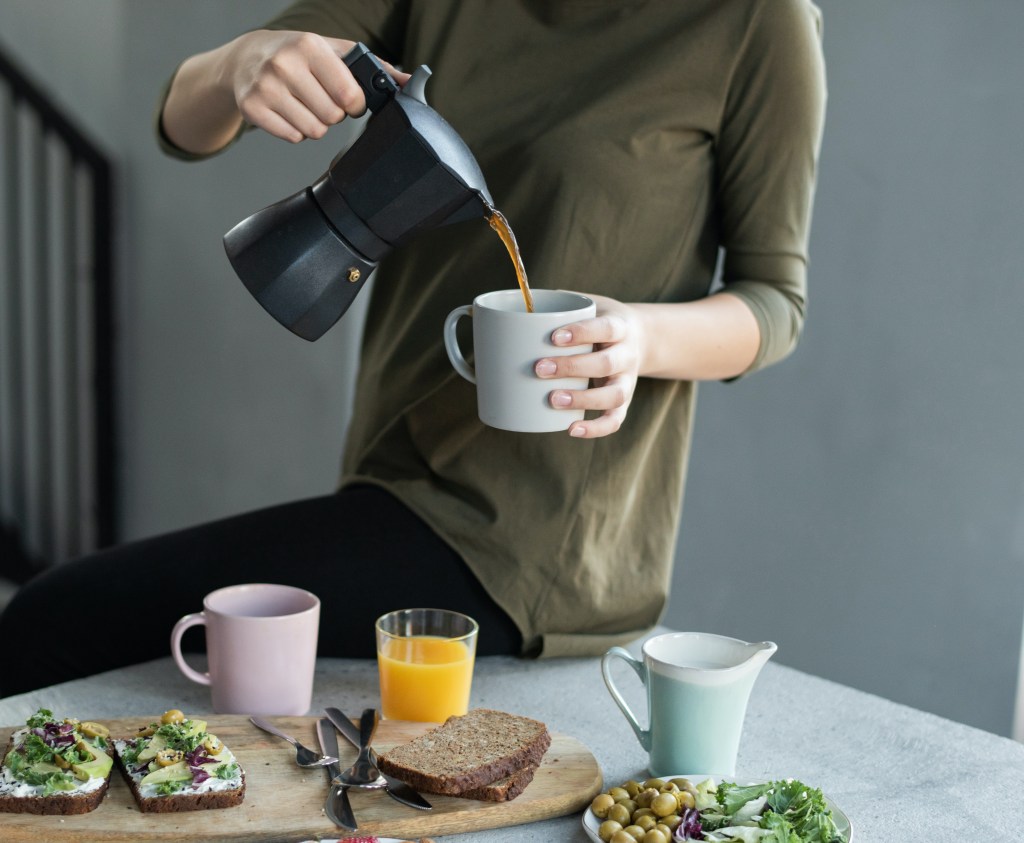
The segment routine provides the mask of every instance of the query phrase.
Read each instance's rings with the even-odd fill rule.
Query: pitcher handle
[[[611,647],[602,658],[601,667],[603,679],[614,701],[627,720],[644,750],[649,752],[651,748],[651,731],[643,729],[619,692],[612,679],[610,670],[613,659],[619,658],[632,668],[646,688],[647,682],[647,671],[644,662],[636,659],[627,651],[620,647]]]

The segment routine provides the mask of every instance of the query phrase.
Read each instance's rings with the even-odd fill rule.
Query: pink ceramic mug
[[[179,668],[188,679],[211,687],[214,712],[273,715],[304,715],[310,710],[318,636],[320,601],[314,594],[291,586],[259,583],[230,586],[212,592],[203,599],[203,612],[185,615],[174,626],[171,637],[171,653]],[[181,640],[186,629],[205,624],[208,662],[208,673],[199,673],[187,664],[181,652]]]

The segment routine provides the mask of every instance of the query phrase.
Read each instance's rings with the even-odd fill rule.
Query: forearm
[[[243,119],[235,99],[233,88],[227,77],[232,52],[237,48],[237,39],[216,49],[190,57],[180,67],[176,74],[165,102],[161,118],[164,132],[170,141],[183,150],[197,154],[209,154],[224,148],[237,134]]]
[[[642,344],[638,374],[649,377],[683,380],[720,380],[738,376],[747,370],[757,356],[760,340],[760,332],[756,318],[742,299],[727,293],[719,293],[703,299],[687,303],[635,304],[627,305],[641,322]]]

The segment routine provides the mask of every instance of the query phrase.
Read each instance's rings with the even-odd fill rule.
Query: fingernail
[[[565,391],[554,391],[551,396],[551,402],[553,406],[562,408],[571,406],[572,400],[571,395]]]
[[[571,437],[584,437],[586,432],[584,427],[580,425],[576,425],[571,428],[569,432]]]
[[[540,376],[547,376],[554,375],[556,371],[556,365],[553,361],[545,359],[546,360],[541,360],[536,364],[535,369],[536,374]]]
[[[552,340],[554,344],[559,345],[566,344],[572,341],[572,335],[571,331],[564,329],[559,329],[554,332],[552,336]]]

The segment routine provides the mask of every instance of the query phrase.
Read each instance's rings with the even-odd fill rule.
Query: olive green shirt
[[[432,68],[426,99],[461,134],[481,165],[492,197],[517,234],[532,286],[601,294],[628,302],[684,302],[708,296],[722,248],[722,284],[749,305],[760,327],[761,345],[751,371],[776,362],[793,349],[803,325],[808,232],[825,100],[819,11],[804,0],[301,0],[269,25],[362,41],[379,55],[410,70],[422,63]],[[595,655],[656,625],[667,602],[691,436],[696,386],[690,382],[640,378],[622,429],[602,439],[578,440],[564,433],[518,434],[485,427],[477,418],[475,388],[454,372],[443,349],[442,326],[447,313],[485,291],[515,287],[515,271],[499,239],[482,218],[426,233],[386,257],[378,271],[369,309],[342,482],[368,481],[389,488],[455,549],[523,633],[525,653]]]

